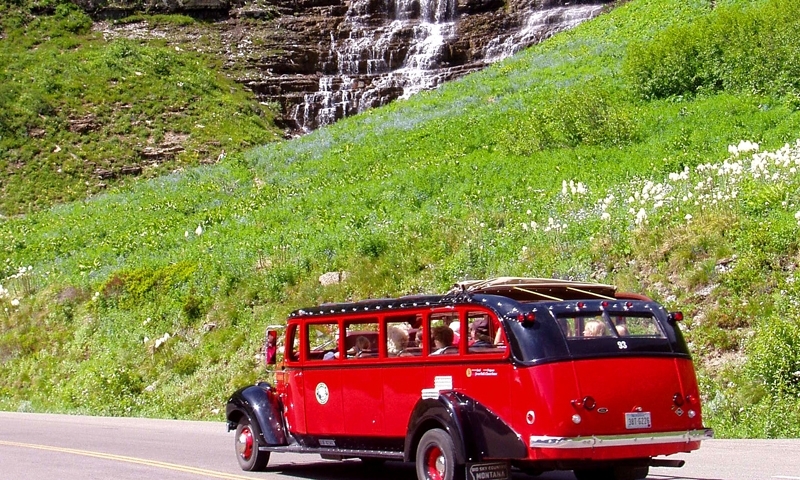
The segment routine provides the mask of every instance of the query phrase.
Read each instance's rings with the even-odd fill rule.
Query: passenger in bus
[[[364,336],[357,337],[355,345],[348,352],[348,354],[356,357],[360,357],[371,352],[371,344],[368,338]]]
[[[596,321],[591,321],[586,323],[583,334],[584,337],[600,337],[606,335],[606,328],[603,322]]]
[[[388,338],[387,351],[390,356],[398,356],[407,348],[409,339],[408,331],[399,326],[396,325],[391,327],[388,332]]]
[[[454,320],[449,324],[449,328],[454,332],[453,344],[458,344],[460,340],[460,321],[458,320]]]
[[[615,328],[617,332],[618,336],[629,336],[629,332],[627,326],[625,317],[616,317],[615,324]]]
[[[470,347],[492,347],[493,345],[490,334],[489,325],[489,320],[485,317],[475,319],[470,326]]]
[[[433,328],[432,333],[433,346],[435,350],[430,355],[435,355],[443,353],[449,347],[453,346],[454,332],[447,326],[441,325]]]

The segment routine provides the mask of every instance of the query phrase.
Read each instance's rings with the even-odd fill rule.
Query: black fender
[[[226,415],[229,431],[235,429],[240,419],[245,416],[249,419],[251,424],[256,425],[263,445],[271,446],[288,445],[280,398],[269,383],[262,382],[256,385],[244,387],[236,391],[229,399],[226,406]]]
[[[422,399],[416,404],[409,421],[404,448],[404,461],[415,461],[416,448],[422,435],[432,428],[442,428],[450,434],[455,446],[457,463],[480,462],[485,458],[522,459],[527,458],[527,448],[521,436],[495,414],[483,405],[463,393],[450,391],[440,393],[437,399]]]

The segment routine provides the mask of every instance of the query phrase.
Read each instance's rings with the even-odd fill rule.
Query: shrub
[[[751,4],[720,7],[688,24],[677,25],[665,30],[647,42],[635,43],[629,47],[624,65],[624,70],[635,92],[647,99],[729,90],[750,93],[765,93],[796,98],[800,89],[800,53],[796,47],[800,37],[800,4],[792,0],[770,0]]]
[[[756,329],[756,333],[747,347],[747,351],[750,357],[748,364],[750,373],[754,378],[763,383],[770,393],[785,396],[797,398],[800,394],[800,325],[796,314],[783,317],[773,317],[762,319]]]

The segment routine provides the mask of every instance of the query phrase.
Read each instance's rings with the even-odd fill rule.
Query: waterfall
[[[343,117],[385,104],[396,99],[405,99],[423,90],[435,88],[441,83],[505,58],[555,32],[570,28],[600,13],[602,4],[572,6],[555,0],[556,6],[546,7],[531,0],[506,15],[503,26],[495,37],[470,42],[468,59],[452,59],[454,46],[460,40],[458,0],[385,0],[381,3],[374,0],[352,0],[343,19],[330,34],[330,43],[326,56],[319,66],[318,91],[304,94],[302,104],[296,105],[290,114],[298,128],[306,132],[318,127],[330,124]]]

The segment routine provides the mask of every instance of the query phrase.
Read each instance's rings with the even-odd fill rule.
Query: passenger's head
[[[474,320],[470,326],[470,333],[472,339],[482,341],[491,342],[490,332],[489,325],[489,321],[487,317],[482,317]]]
[[[356,340],[356,350],[359,351],[370,350],[371,346],[370,342],[368,338],[364,336],[359,336]]]
[[[408,332],[404,329],[398,326],[391,326],[388,332],[388,338],[389,340],[387,348],[389,354],[398,354],[407,347],[409,338]]]
[[[627,326],[624,324],[617,324],[615,327],[616,331],[619,336],[628,336],[629,332]]]
[[[586,337],[595,337],[604,336],[606,332],[606,328],[603,322],[595,321],[591,321],[586,323],[583,335]]]
[[[449,324],[449,328],[455,333],[458,334],[460,331],[460,321],[458,320],[454,320]]]
[[[454,337],[454,333],[448,326],[442,325],[433,328],[432,333],[434,344],[437,348],[441,348],[449,346],[453,344]]]

